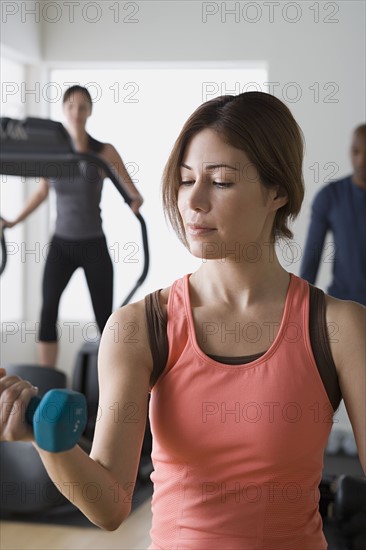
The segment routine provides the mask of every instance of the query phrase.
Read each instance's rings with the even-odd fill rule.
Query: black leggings
[[[112,311],[113,291],[113,265],[108,250],[105,236],[85,240],[73,241],[54,236],[51,242],[44,271],[42,288],[43,300],[40,325],[39,340],[45,342],[53,342],[57,340],[57,334],[56,325],[60,298],[72,275],[78,267],[83,267],[92,301],[94,313],[98,327],[101,333]]]

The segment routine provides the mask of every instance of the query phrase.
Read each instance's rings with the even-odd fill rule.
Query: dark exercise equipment
[[[328,495],[327,502],[327,509],[323,517],[323,530],[329,545],[328,550],[366,550],[366,478],[342,474],[338,477],[334,476],[333,479],[328,479],[328,484],[327,491]]]
[[[1,237],[1,248],[0,246],[1,252],[0,271],[0,277],[1,275],[5,269],[7,261],[6,245],[5,236],[5,228],[0,227]],[[0,216],[0,220],[2,219]]]
[[[29,177],[58,177],[65,174],[71,178],[81,171],[87,170],[90,164],[100,167],[112,182],[127,204],[131,202],[108,165],[96,155],[75,152],[70,136],[60,122],[36,118],[27,118],[21,121],[8,118],[0,118],[1,149],[0,154],[0,174],[12,176]],[[39,521],[40,514],[44,521],[56,523],[91,525],[89,521],[56,489],[43,466],[38,454],[31,443],[26,442],[8,443],[0,443],[2,458],[0,462],[1,491],[0,496],[0,517],[8,518],[20,514],[26,514],[28,520]],[[98,344],[87,343],[83,346],[78,355],[72,383],[72,389],[83,394],[86,400],[88,413],[85,430],[78,444],[87,452],[90,452],[96,422],[99,392],[97,374],[97,362]],[[43,396],[48,390],[56,388],[65,388],[67,379],[62,372],[33,365],[4,365],[8,373],[17,375],[28,380],[39,387],[39,395]],[[149,477],[152,470],[151,455],[152,443],[148,420],[137,477],[132,500],[132,510],[152,494],[152,484]],[[141,226],[144,260],[142,273],[121,304],[126,305],[146,278],[149,266],[149,252],[146,225],[141,214],[135,214]],[[6,245],[3,230],[1,243],[2,253],[2,271],[6,263]]]

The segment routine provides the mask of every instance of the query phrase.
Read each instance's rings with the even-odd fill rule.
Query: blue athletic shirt
[[[324,251],[323,262],[332,262],[332,281],[327,290],[328,294],[340,299],[353,300],[366,305],[366,191],[354,183],[351,176],[348,177],[329,183],[318,192],[313,201],[311,220],[301,267],[300,277],[314,285],[322,255],[325,238],[329,230],[332,234],[333,241],[328,244]]]

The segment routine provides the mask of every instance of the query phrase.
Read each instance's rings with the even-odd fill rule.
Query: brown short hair
[[[199,106],[185,123],[174,145],[164,170],[162,181],[162,191],[164,212],[180,240],[187,246],[183,223],[177,207],[178,191],[181,177],[180,169],[185,151],[190,140],[198,133],[206,128],[210,128],[218,132],[222,139],[230,145],[245,152],[258,171],[261,183],[267,188],[280,186],[281,192],[287,195],[288,201],[276,213],[272,231],[273,242],[279,237],[294,238],[288,226],[289,219],[294,220],[299,213],[304,196],[304,185],[302,171],[304,148],[303,133],[286,105],[270,94],[255,91],[240,94],[235,96],[229,95],[221,96],[208,101]]]

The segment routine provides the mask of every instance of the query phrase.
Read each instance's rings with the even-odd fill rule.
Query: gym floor
[[[93,527],[70,527],[9,521],[0,521],[0,550],[64,550],[68,548],[74,550],[146,550],[150,544],[149,534],[151,523],[151,499],[149,498],[131,514],[118,530],[111,532],[102,531]]]

